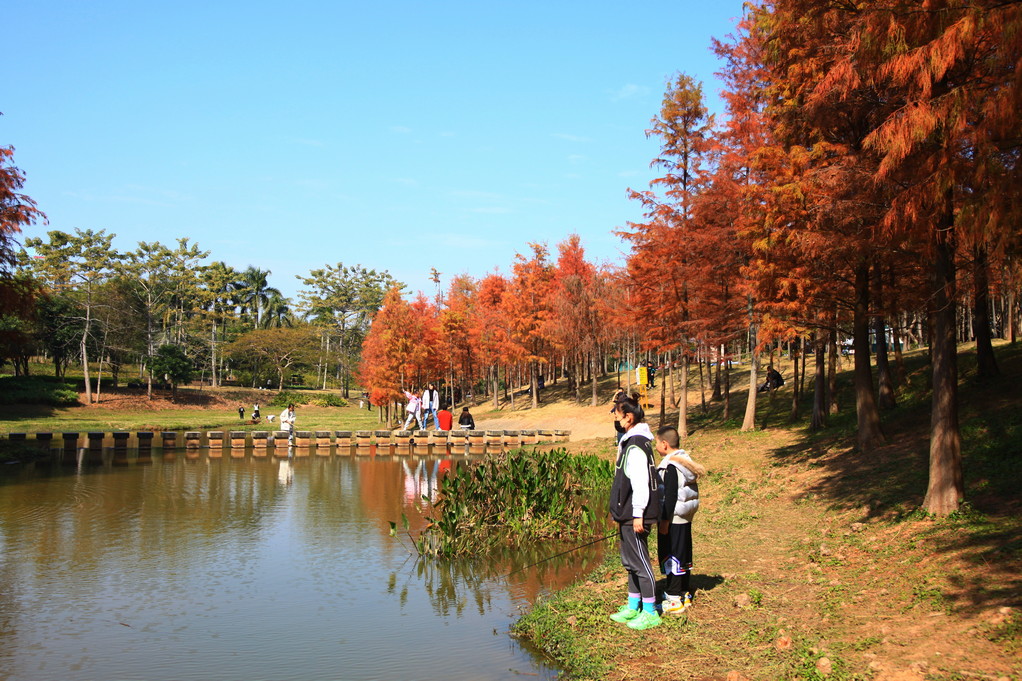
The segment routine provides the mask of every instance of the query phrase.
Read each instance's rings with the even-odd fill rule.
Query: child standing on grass
[[[691,526],[693,518],[699,506],[698,477],[706,474],[705,468],[691,459],[687,452],[679,448],[680,442],[678,431],[673,426],[664,426],[657,431],[656,448],[663,458],[658,466],[664,485],[664,502],[658,537],[658,560],[662,573],[667,577],[664,592],[665,598],[661,605],[662,612],[680,614],[691,605],[690,576],[693,558]]]
[[[612,621],[627,624],[631,629],[642,630],[658,626],[662,621],[656,609],[655,578],[650,560],[647,542],[650,529],[660,518],[660,508],[652,447],[652,433],[644,420],[644,413],[641,406],[632,398],[624,398],[617,404],[616,419],[625,431],[619,443],[616,470],[610,497],[610,513],[619,526],[620,549],[622,564],[628,573],[628,601],[620,610],[610,616]]]

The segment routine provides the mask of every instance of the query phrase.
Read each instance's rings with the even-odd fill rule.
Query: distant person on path
[[[238,408],[239,420],[244,420],[244,414],[245,410],[244,406],[239,406]]]
[[[260,409],[259,404],[255,404],[253,408],[252,415],[253,420],[261,418],[260,417]]]
[[[620,551],[622,564],[628,574],[628,595],[626,604],[610,616],[611,621],[625,624],[633,629],[642,630],[658,626],[662,621],[656,609],[656,582],[649,556],[647,541],[651,527],[659,522],[661,513],[652,444],[653,436],[644,419],[644,412],[638,402],[627,397],[618,404],[617,420],[626,432],[619,443],[615,475],[610,494],[610,514],[619,525]]]
[[[430,383],[422,396],[422,404],[425,413],[422,418],[422,429],[426,429],[430,416],[433,416],[434,428],[438,431],[440,428],[437,419],[437,414],[440,404],[440,400],[439,393],[434,384]]]
[[[443,431],[449,431],[452,429],[453,421],[453,415],[444,404],[437,414],[437,418],[439,422],[439,429]]]
[[[647,365],[648,387],[651,389],[655,388],[655,378],[657,370],[655,366],[652,362],[648,362]]]
[[[677,429],[672,426],[663,426],[658,431],[656,441],[657,452],[663,457],[658,466],[664,485],[663,513],[659,524],[658,543],[658,562],[666,581],[661,609],[664,614],[671,613],[679,614],[691,606],[691,593],[690,578],[693,559],[692,538],[692,521],[699,506],[698,478],[706,474],[706,468],[691,459],[686,451],[680,448],[680,439]]]
[[[459,427],[464,430],[475,430],[476,428],[475,422],[473,417],[469,411],[469,407],[465,406],[459,418]]]
[[[407,417],[401,430],[408,430],[413,420],[417,423],[419,430],[423,429],[421,415],[421,403],[420,399],[413,391],[405,390],[404,395],[407,400],[406,409],[407,413]]]
[[[281,413],[279,417],[281,429],[288,431],[288,438],[289,446],[294,444],[294,429],[296,421],[295,405],[291,402]]]

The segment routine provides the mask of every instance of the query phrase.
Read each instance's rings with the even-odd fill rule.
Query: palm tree
[[[262,328],[285,327],[293,327],[295,318],[289,306],[289,299],[285,298],[277,289],[269,289],[271,292],[268,297],[263,308],[264,313],[261,320]]]
[[[267,312],[271,299],[276,298],[284,301],[279,290],[268,285],[268,276],[273,273],[269,270],[262,270],[251,265],[241,274],[239,283],[242,287],[239,303],[246,312],[254,315],[256,328],[265,328],[266,326],[263,322],[263,313]]]

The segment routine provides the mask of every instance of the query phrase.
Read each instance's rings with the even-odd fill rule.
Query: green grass
[[[264,418],[260,424],[254,425],[239,420],[236,409],[193,407],[154,411],[91,409],[84,407],[46,407],[38,405],[0,405],[0,433],[21,432],[25,433],[46,432],[62,432],[164,430],[173,431],[208,430],[268,431],[277,429],[279,425],[266,422],[265,416],[279,411],[265,406],[261,410]],[[370,412],[353,407],[308,407],[297,407],[297,430],[373,430],[385,427],[379,423],[377,411]],[[246,413],[252,406],[247,404]]]

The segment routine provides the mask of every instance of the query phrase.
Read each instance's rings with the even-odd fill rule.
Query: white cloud
[[[644,96],[649,93],[649,88],[634,84],[626,84],[616,91],[611,93],[611,97],[612,101],[620,101]]]
[[[592,139],[587,137],[569,134],[561,133],[555,133],[550,136],[555,138],[578,143],[588,143],[593,141]]]
[[[404,126],[390,126],[390,131],[399,134],[408,134],[412,133],[412,129]]]
[[[495,240],[484,239],[476,236],[452,233],[441,233],[432,237],[435,242],[448,249],[481,249],[496,248],[506,246],[508,242]]]

